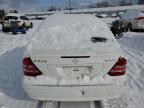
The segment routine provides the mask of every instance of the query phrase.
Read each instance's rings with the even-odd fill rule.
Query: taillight
[[[120,76],[125,74],[126,72],[126,66],[127,62],[125,58],[120,57],[116,63],[111,69],[108,73],[110,76]]]
[[[139,24],[142,25],[144,24],[144,17],[137,17],[136,19]]]
[[[16,21],[16,23],[20,23],[22,21]]]
[[[137,20],[144,20],[144,17],[136,17],[138,18],[134,18]]]
[[[42,74],[39,70],[34,64],[31,60],[30,58],[24,58],[23,61],[23,67],[24,75],[28,76],[32,76],[35,77],[39,75],[43,75]]]

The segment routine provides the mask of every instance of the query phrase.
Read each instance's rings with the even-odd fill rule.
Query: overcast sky
[[[27,6],[31,5],[44,6],[50,5],[63,6],[67,5],[69,0],[0,0],[0,4],[2,7],[5,6],[16,7],[20,7],[26,5],[26,6],[29,5]],[[98,1],[99,1],[99,2],[103,0],[71,0],[72,4],[75,5],[80,5],[84,3],[92,3]]]
[[[13,9],[32,9],[38,7],[36,8],[41,7],[56,6],[60,7],[64,7],[68,6],[68,1],[70,0],[0,0],[0,9],[8,9],[6,10]],[[72,4],[73,7],[77,7],[85,5],[92,3],[104,1],[104,0],[71,0]],[[105,0],[105,1],[109,1],[109,2],[114,4],[118,3],[119,0]],[[132,0],[134,2],[138,0]]]

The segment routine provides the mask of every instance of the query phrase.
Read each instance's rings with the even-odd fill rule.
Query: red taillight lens
[[[24,58],[23,61],[23,67],[24,75],[29,76],[31,76],[35,77],[39,75],[43,75],[42,74],[39,70],[33,63],[30,58]]]
[[[134,18],[137,20],[144,20],[144,17],[136,17],[138,18]]]
[[[111,69],[108,73],[110,76],[120,76],[125,74],[126,70],[126,66],[127,62],[125,58],[120,57],[116,63]]]
[[[17,24],[21,22],[19,21],[15,21]]]

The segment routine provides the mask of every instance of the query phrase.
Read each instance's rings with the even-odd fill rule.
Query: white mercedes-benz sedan
[[[82,15],[57,14],[48,17],[44,20],[35,34],[32,38],[25,52],[23,60],[23,70],[24,74],[23,81],[23,85],[24,89],[30,98],[38,100],[61,101],[83,101],[102,100],[114,98],[118,97],[127,85],[126,72],[126,67],[127,61],[123,54],[117,41],[111,32],[108,27],[104,22],[93,16],[89,15]]]

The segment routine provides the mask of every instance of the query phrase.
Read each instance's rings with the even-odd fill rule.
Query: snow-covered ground
[[[143,80],[144,74],[144,39],[144,33],[132,32],[127,32],[129,33],[124,33],[124,34],[123,38],[119,39],[118,41],[121,46],[122,49],[124,53],[127,57],[128,59],[127,74],[128,82],[128,86],[127,88],[118,99],[114,99],[107,101],[104,102],[104,106],[107,108],[143,108],[144,104],[144,78]],[[109,24],[110,22],[110,20],[113,21],[113,19],[103,19],[103,21],[104,21]]]
[[[40,102],[29,99],[24,92],[22,86],[21,82],[22,74],[22,59],[23,53],[31,37],[35,35],[35,32],[41,23],[41,21],[34,21],[34,28],[28,31],[26,35],[22,34],[14,35],[9,34],[11,33],[4,33],[0,31],[0,108],[40,108],[41,105]],[[108,101],[104,101],[104,107],[107,108],[142,108],[144,105],[144,53],[144,47],[143,49],[144,43],[144,33],[139,33],[129,32],[124,34],[124,37],[118,40],[124,53],[128,58],[128,68],[127,72],[128,82],[128,86],[127,88],[118,99],[113,99]],[[1,30],[1,26],[0,29]]]
[[[106,107],[111,108],[143,108],[144,104],[144,78],[143,80],[144,74],[144,48],[143,50],[144,42],[144,33],[134,33],[131,32],[124,34],[124,37],[117,41],[120,43],[121,47],[125,54],[128,58],[127,74],[128,82],[128,86],[126,90],[122,93],[121,97],[117,99],[113,99],[108,101],[104,103]]]
[[[33,101],[32,101],[28,98],[24,92],[21,84],[22,72],[22,59],[23,53],[27,44],[29,41],[31,36],[33,36],[33,35],[39,26],[40,22],[35,21],[34,24],[34,28],[28,31],[29,32],[25,35],[23,34],[13,35],[10,33],[3,33],[0,26],[0,75],[0,108],[36,108],[37,102]]]

